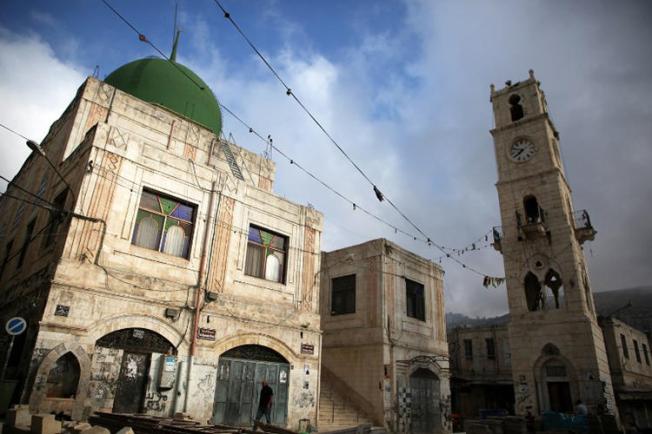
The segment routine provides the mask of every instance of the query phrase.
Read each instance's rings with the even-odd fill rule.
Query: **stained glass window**
[[[142,194],[132,239],[132,244],[180,257],[188,258],[190,250],[196,207],[190,204],[184,203],[177,200],[145,189]]]
[[[287,253],[287,237],[274,233],[252,225],[249,230],[246,259],[245,274],[251,276],[282,283],[285,281],[285,265]]]

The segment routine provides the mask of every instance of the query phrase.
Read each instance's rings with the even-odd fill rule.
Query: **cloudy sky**
[[[593,286],[597,291],[652,284],[652,25],[652,5],[647,1],[359,1],[222,0],[226,8],[295,92],[369,176],[435,242],[459,249],[480,238],[500,221],[495,183],[497,175],[491,137],[492,119],[488,85],[525,79],[532,67],[546,92],[552,116],[561,134],[562,153],[577,209],[588,209],[598,233],[596,241],[585,245]],[[156,54],[98,0],[38,1],[4,0],[0,11],[0,122],[38,141],[71,100],[79,84],[99,65],[100,79],[125,62]],[[178,22],[182,32],[178,60],[198,72],[220,100],[305,167],[356,202],[407,231],[414,232],[386,203],[378,203],[366,181],[359,175],[292,100],[210,0],[179,0]],[[441,253],[368,218],[274,154],[277,167],[276,192],[298,203],[310,203],[325,214],[324,249],[330,250],[382,236],[437,262]],[[447,310],[486,317],[506,312],[505,288],[484,289],[481,278],[444,258]],[[171,45],[175,2],[111,0],[111,4],[166,53]],[[13,177],[28,152],[22,141],[0,130],[0,174]],[[503,276],[502,257],[490,247],[463,255],[459,259],[488,275]],[[265,147],[225,113],[224,128],[242,146],[260,153]]]

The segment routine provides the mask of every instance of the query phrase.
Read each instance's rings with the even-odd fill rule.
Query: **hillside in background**
[[[611,315],[638,329],[648,333],[652,332],[652,286],[631,288],[594,293],[595,304],[598,315],[605,316]],[[485,318],[473,318],[457,313],[446,313],[446,323],[448,330],[457,327],[476,327],[493,326],[507,324],[510,314],[505,314],[501,316]]]

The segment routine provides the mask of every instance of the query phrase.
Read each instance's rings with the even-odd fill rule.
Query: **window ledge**
[[[289,291],[289,285],[286,283],[281,283],[270,280],[265,279],[252,276],[242,273],[240,280],[236,280],[237,283],[241,283],[248,284],[266,289],[274,290],[280,292],[284,292],[284,293]]]
[[[195,269],[188,266],[194,262],[190,259],[188,259],[171,255],[143,247],[138,246],[134,244],[129,244],[129,248],[127,251],[115,250],[114,252],[137,257],[145,260],[149,260],[170,265],[173,265],[181,268],[194,270]]]

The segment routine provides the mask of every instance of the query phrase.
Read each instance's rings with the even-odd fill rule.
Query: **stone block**
[[[132,428],[127,426],[120,429],[116,434],[135,434]]]
[[[31,415],[28,405],[17,405],[13,408],[8,410],[6,417],[6,422],[8,426],[25,426],[29,427],[31,424]]]
[[[92,427],[89,423],[83,422],[81,423],[76,423],[70,428],[70,432],[73,434],[78,434],[85,430],[90,428]]]
[[[62,429],[62,425],[61,421],[56,420],[54,415],[50,414],[37,414],[32,416],[31,421],[31,433],[36,434],[57,434],[61,433]]]

